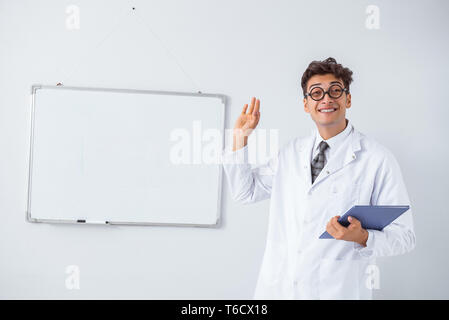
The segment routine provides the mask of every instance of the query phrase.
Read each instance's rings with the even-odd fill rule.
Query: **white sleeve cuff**
[[[354,242],[354,249],[356,249],[362,257],[369,257],[373,256],[374,252],[374,241],[375,235],[373,231],[371,230],[367,230],[368,232],[368,238],[366,242],[366,247],[363,246],[356,242]]]
[[[225,164],[229,163],[236,164],[242,164],[246,163],[247,159],[248,149],[248,145],[245,146],[235,151],[229,150],[223,150],[222,155],[222,163]]]

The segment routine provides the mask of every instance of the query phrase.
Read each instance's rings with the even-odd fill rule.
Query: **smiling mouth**
[[[321,113],[332,113],[336,111],[338,109],[336,108],[325,108],[327,109],[323,109],[317,110]]]

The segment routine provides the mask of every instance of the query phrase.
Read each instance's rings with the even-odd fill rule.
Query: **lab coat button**
[[[295,280],[293,283],[294,286],[296,287],[298,285],[298,281]]]
[[[328,171],[325,172],[328,174],[330,174],[330,172]]]

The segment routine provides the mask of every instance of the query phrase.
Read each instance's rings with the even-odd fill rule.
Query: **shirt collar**
[[[332,153],[337,150],[340,145],[342,144],[345,139],[350,133],[353,127],[351,123],[348,119],[346,119],[347,123],[346,128],[341,132],[335,136],[328,139],[329,140],[324,140],[321,136],[317,128],[316,129],[316,135],[314,147],[313,151],[316,152],[318,149],[321,141],[325,141],[329,146],[330,152]]]

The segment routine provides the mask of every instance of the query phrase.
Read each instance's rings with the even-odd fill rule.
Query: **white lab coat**
[[[374,140],[352,128],[350,134],[327,162],[312,186],[310,160],[315,137],[315,129],[309,137],[293,139],[281,148],[275,157],[263,165],[252,168],[248,161],[248,146],[234,152],[225,150],[222,155],[223,165],[234,200],[247,204],[271,198],[266,246],[255,292],[254,299],[371,299],[373,286],[377,283],[378,269],[375,264],[375,257],[399,255],[412,250],[416,244],[411,208],[382,231],[370,230],[366,248],[349,241],[330,239],[319,239],[319,235],[325,231],[327,222],[334,216],[341,215],[354,205],[411,205],[398,163],[390,151]]]

